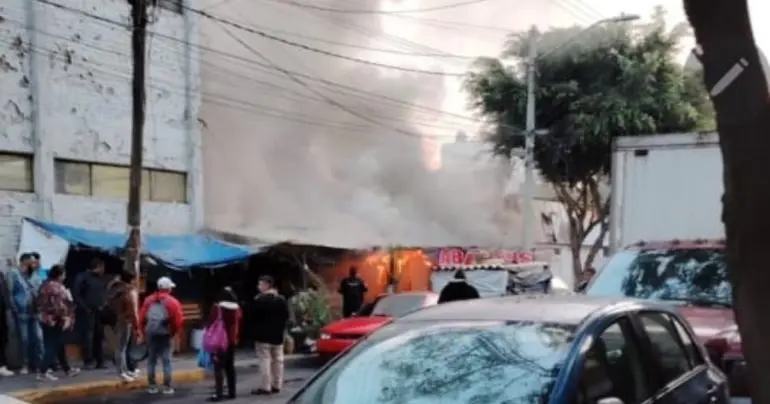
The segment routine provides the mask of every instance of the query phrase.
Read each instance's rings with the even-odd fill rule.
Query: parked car
[[[677,240],[668,242],[642,242],[632,245],[613,255],[599,271],[588,285],[585,292],[587,296],[622,297],[656,300],[673,303],[692,326],[700,342],[705,345],[712,360],[729,376],[731,393],[738,397],[748,396],[748,384],[741,340],[732,309],[732,287],[727,271],[723,241],[715,240]]]
[[[353,317],[340,320],[330,323],[321,330],[320,338],[316,343],[316,350],[321,357],[328,359],[340,353],[355,343],[359,339],[392,321],[394,319],[424,307],[437,304],[438,294],[428,291],[423,292],[408,292],[389,295],[379,295],[374,302],[367,304]]]
[[[514,404],[635,404],[639,403],[680,404],[727,404],[730,400],[725,375],[712,363],[690,327],[675,308],[651,301],[556,295],[522,295],[454,302],[424,309],[397,319],[376,331],[336,358],[314,376],[287,402],[293,404],[371,403]]]

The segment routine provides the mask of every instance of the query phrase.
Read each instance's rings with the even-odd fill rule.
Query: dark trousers
[[[361,309],[361,304],[351,303],[346,303],[348,304],[343,304],[343,306],[342,313],[344,318],[346,318],[350,317]]]
[[[228,350],[224,352],[216,354],[214,362],[215,394],[218,396],[223,396],[224,379],[226,376],[228,389],[228,395],[231,397],[235,397],[236,393],[236,377],[234,363],[234,357],[235,349],[233,345]]]
[[[63,371],[69,371],[70,369],[67,359],[64,340],[64,331],[61,327],[55,326],[42,325],[44,352],[42,363],[40,370],[41,373],[51,370],[58,359],[58,363]]]
[[[95,312],[81,314],[80,320],[82,321],[82,343],[81,347],[83,360],[84,364],[89,365],[94,364],[97,366],[103,366],[103,357],[102,346],[104,338],[104,326],[101,322],[100,316]]]
[[[8,331],[7,329],[0,329],[0,333],[4,333],[0,337],[0,367],[7,367],[8,365],[6,354],[7,342],[7,337],[4,335],[7,335]]]

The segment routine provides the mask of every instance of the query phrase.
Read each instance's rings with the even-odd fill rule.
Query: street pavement
[[[98,397],[80,398],[71,400],[61,399],[56,404],[162,404],[187,404],[204,403],[213,392],[213,378],[209,375],[206,381],[191,385],[178,386],[173,396],[150,395],[144,391],[136,391],[117,394],[102,395]],[[237,399],[224,402],[236,404],[257,403],[272,404],[284,404],[303,384],[309,378],[315,373],[316,369],[307,367],[297,368],[287,368],[285,372],[286,381],[283,391],[279,394],[268,396],[253,396],[249,393],[255,387],[257,373],[255,367],[237,369]]]

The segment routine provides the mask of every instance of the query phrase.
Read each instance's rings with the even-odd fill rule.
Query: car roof
[[[678,250],[707,249],[725,249],[725,239],[674,239],[672,240],[655,240],[639,241],[625,247],[624,250],[634,251],[653,250],[661,249]]]
[[[408,291],[404,292],[400,292],[391,294],[385,293],[378,295],[378,298],[383,298],[391,296],[432,296],[437,295],[437,293],[430,291]]]
[[[640,304],[645,307],[654,308],[658,306],[654,303],[624,298],[591,297],[582,295],[551,295],[521,295],[467,300],[441,304],[420,310],[398,319],[397,322],[442,321],[532,321],[574,325],[578,325],[591,314],[600,310],[632,303]]]

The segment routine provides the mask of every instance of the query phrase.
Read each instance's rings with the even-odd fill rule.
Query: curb
[[[27,390],[11,393],[10,396],[16,399],[32,404],[53,404],[59,401],[64,395],[68,400],[103,395],[109,393],[132,391],[147,387],[148,384],[146,379],[129,382],[125,382],[121,381],[117,380],[103,380],[74,384],[63,386],[58,386],[48,390]],[[179,385],[196,383],[205,380],[205,372],[201,369],[193,369],[174,372],[172,378],[175,385]]]
[[[147,388],[148,383],[145,375],[142,379],[132,382],[124,382],[116,378],[107,380],[98,380],[87,382],[56,386],[46,390],[38,389],[33,389],[17,391],[8,394],[9,397],[31,404],[54,404],[58,402],[65,396],[68,400],[126,392]],[[207,372],[199,368],[175,371],[172,375],[174,385],[194,384],[206,380]],[[313,355],[293,355],[285,357],[285,365],[291,367],[312,367],[317,365],[318,358]],[[256,360],[252,359],[236,360],[235,367],[241,369],[254,367]],[[304,379],[288,379],[284,382],[302,381]],[[3,398],[0,394],[0,402],[4,403]]]

